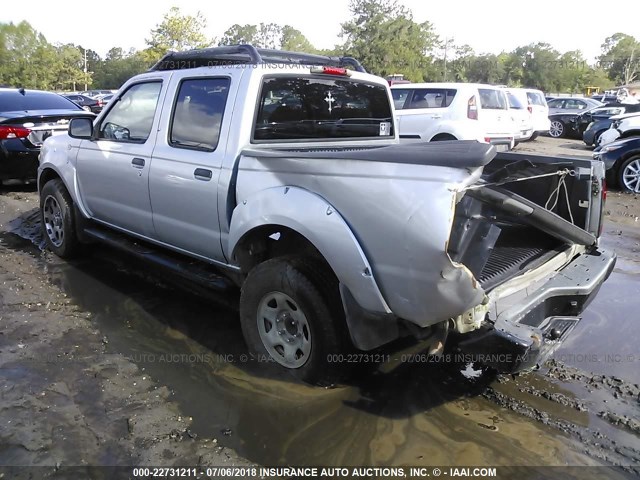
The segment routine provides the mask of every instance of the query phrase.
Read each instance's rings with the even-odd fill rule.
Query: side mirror
[[[93,120],[86,118],[76,118],[71,120],[68,131],[70,137],[80,139],[91,139],[93,135]]]

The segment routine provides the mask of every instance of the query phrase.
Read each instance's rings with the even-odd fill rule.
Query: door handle
[[[210,181],[212,177],[212,171],[207,169],[197,168],[194,172],[194,177],[199,180],[206,181]]]
[[[133,158],[132,163],[132,165],[136,168],[143,168],[145,164],[145,160],[141,158]]]

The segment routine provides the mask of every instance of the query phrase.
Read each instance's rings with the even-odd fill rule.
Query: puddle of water
[[[47,275],[84,310],[92,314],[93,321],[108,340],[108,351],[125,355],[161,384],[168,386],[185,414],[193,418],[192,433],[216,438],[253,462],[272,465],[584,465],[600,463],[585,452],[585,445],[573,436],[509,410],[481,396],[484,379],[469,380],[438,365],[404,364],[388,373],[369,374],[346,388],[318,389],[296,383],[271,365],[242,362],[246,350],[235,310],[219,306],[234,301],[233,297],[217,303],[185,292],[189,286],[147,271],[148,267],[97,245],[88,256],[69,264],[49,255],[36,255]],[[585,319],[556,356],[569,352],[598,352],[609,349],[618,352],[634,338],[631,321],[633,298],[629,294],[638,278],[617,270],[585,314]],[[501,387],[510,397],[532,403],[534,407],[580,428],[592,428],[595,416],[539,397],[529,392],[553,391],[575,401],[577,393],[535,374]],[[616,329],[611,328],[611,301],[626,319],[616,320]],[[622,375],[634,375],[637,370],[599,362]],[[577,365],[587,372],[596,369],[592,363]],[[623,442],[633,444],[634,437]]]
[[[579,368],[584,371],[620,377],[635,383],[640,383],[640,350],[637,340],[640,326],[638,312],[640,297],[640,276],[616,269],[603,285],[593,301],[585,311],[582,319],[569,337],[554,354],[554,358],[566,364]]]

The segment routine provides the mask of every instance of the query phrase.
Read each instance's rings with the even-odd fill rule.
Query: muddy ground
[[[101,246],[94,247],[76,261],[63,261],[42,249],[35,188],[17,185],[0,190],[0,475],[50,476],[74,465],[331,465],[438,465],[621,466],[620,475],[637,475],[640,464],[640,351],[637,340],[640,275],[640,200],[636,196],[609,192],[603,245],[618,252],[618,264],[569,340],[541,370],[525,375],[496,377],[476,369],[440,365],[405,361],[393,351],[389,362],[369,369],[350,385],[328,390],[299,385],[270,365],[247,361],[246,350],[231,298],[189,293],[191,288]],[[590,156],[579,142],[543,138],[517,146],[519,150],[558,155]],[[38,471],[24,466],[44,466]]]

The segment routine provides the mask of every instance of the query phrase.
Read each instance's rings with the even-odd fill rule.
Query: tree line
[[[395,0],[350,0],[351,19],[341,24],[340,43],[329,49],[318,49],[294,26],[271,23],[232,25],[218,38],[207,38],[204,34],[208,23],[202,14],[183,15],[177,7],[172,7],[145,40],[146,48],[139,50],[114,47],[102,58],[97,52],[75,44],[52,44],[26,21],[18,23],[0,23],[0,84],[5,86],[57,90],[80,90],[84,88],[117,89],[130,77],[146,70],[168,51],[247,43],[260,47],[329,55],[350,56],[358,59],[369,72],[382,76],[400,74],[412,81],[442,81],[473,82],[531,87],[554,92],[579,93],[589,86],[606,89],[636,81],[640,70],[640,41],[628,34],[618,33],[604,39],[598,61],[594,64],[588,63],[579,50],[562,53],[547,43],[535,43],[497,54],[477,54],[470,45],[457,45],[454,39],[439,37],[430,21],[416,22],[411,11]]]

